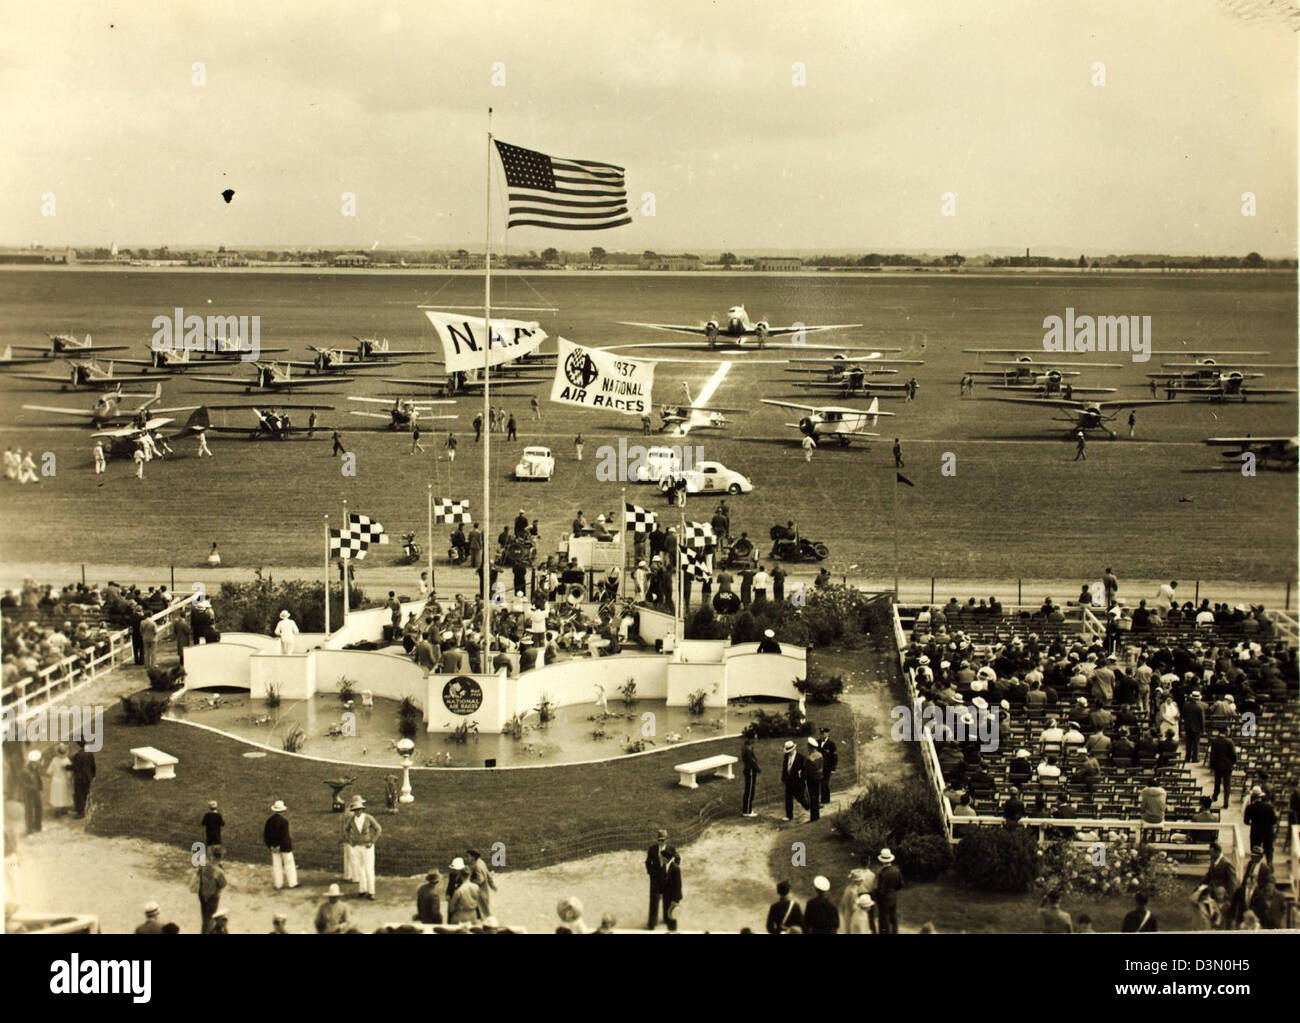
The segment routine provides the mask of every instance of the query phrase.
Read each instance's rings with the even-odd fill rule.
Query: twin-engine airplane
[[[1117,434],[1105,425],[1116,418],[1122,410],[1145,406],[1165,407],[1186,402],[1181,399],[1129,399],[1102,401],[1082,401],[1060,398],[1018,397],[989,397],[980,400],[1035,406],[1063,413],[1063,415],[1053,417],[1053,421],[1066,423],[1069,427],[1068,433],[1072,435],[1080,430],[1085,432],[1104,431],[1113,441]]]
[[[871,432],[866,428],[877,426],[879,416],[894,416],[895,413],[879,411],[879,398],[873,400],[866,410],[834,406],[814,406],[763,398],[762,403],[777,407],[798,410],[808,413],[796,423],[785,423],[787,427],[793,428],[818,443],[834,438],[842,446],[847,447],[853,437],[878,437],[879,433]]]
[[[468,378],[464,373],[454,373],[446,376],[415,378],[381,378],[383,382],[404,388],[429,389],[435,393],[447,397],[463,394],[482,394],[484,384],[481,379]],[[541,377],[523,377],[513,376],[503,380],[497,373],[499,366],[492,369],[491,386],[493,395],[503,389],[548,384],[550,379]],[[519,395],[498,394],[500,398],[519,397]]]
[[[192,380],[242,389],[246,394],[256,391],[267,392],[291,391],[296,388],[330,386],[338,383],[351,382],[354,378],[336,375],[307,378],[292,376],[292,366],[281,363],[257,361],[253,363],[255,375],[252,380],[234,375],[222,376],[191,376]]]
[[[1221,453],[1224,458],[1241,461],[1243,455],[1249,453],[1255,455],[1257,464],[1265,468],[1271,467],[1281,471],[1295,471],[1300,463],[1300,442],[1297,437],[1255,437],[1247,436],[1243,438],[1231,438],[1223,437],[1206,439],[1204,443],[1211,447],[1229,448]]]
[[[767,320],[751,321],[743,305],[731,307],[725,318],[712,317],[703,324],[689,325],[620,321],[620,325],[635,326],[693,335],[700,335],[707,339],[710,351],[722,348],[735,350],[749,347],[746,342],[751,338],[757,339],[757,348],[790,349],[798,350],[815,349],[842,350],[842,346],[807,345],[797,341],[793,343],[768,345],[768,338],[859,327],[863,324],[804,325],[798,324],[787,327],[772,327]],[[687,342],[652,342],[616,346],[620,348],[697,348],[698,344]],[[900,351],[897,349],[875,349],[879,351]]]
[[[199,407],[194,405],[165,409],[152,409],[162,397],[162,386],[160,382],[151,394],[129,393],[122,391],[120,383],[115,390],[99,395],[90,409],[28,405],[21,406],[26,410],[76,417],[86,421],[86,425],[96,428],[116,423],[138,422],[151,408],[155,415],[170,413],[191,411]],[[121,404],[124,399],[146,398],[141,404],[131,408],[123,408]]]
[[[386,412],[356,411],[349,411],[350,415],[386,421],[388,431],[410,431],[416,423],[439,420],[454,420],[459,417],[455,415],[432,415],[433,406],[444,405],[454,405],[456,401],[445,399],[420,399],[400,397],[391,401],[383,398],[359,397],[349,397],[348,401],[389,406]]]

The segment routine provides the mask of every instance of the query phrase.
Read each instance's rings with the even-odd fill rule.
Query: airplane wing
[[[1086,404],[1080,401],[1051,398],[1027,397],[1007,397],[994,396],[982,398],[978,400],[1018,404],[1074,411],[1082,410]]]
[[[204,376],[198,375],[189,377],[190,381],[195,381],[242,388],[256,385],[256,381],[242,376]]]
[[[383,382],[406,387],[434,387],[445,388],[451,385],[448,377],[434,377],[432,378],[381,378]],[[506,380],[492,380],[492,388],[526,386],[546,382],[542,380],[513,378]],[[462,391],[473,389],[480,389],[484,386],[482,381],[467,381],[460,387]]]
[[[391,422],[392,417],[388,414],[373,412],[369,412],[350,410],[348,412],[349,415],[378,419]]]
[[[100,381],[93,381],[89,383],[73,383],[70,374],[52,375],[44,374],[14,373],[6,375],[8,379],[19,379],[27,381],[47,383],[54,383],[82,388],[99,386]],[[120,381],[109,381],[102,381],[106,388],[114,386]]]
[[[619,325],[634,326],[679,333],[703,336],[707,336],[707,328],[703,325],[680,325],[627,321],[618,321]]]
[[[5,357],[0,357],[0,367],[20,366],[27,365],[36,364],[44,362],[48,363],[50,357],[46,356],[18,357],[7,356]]]
[[[1204,443],[1209,446],[1226,446],[1239,447],[1246,449],[1261,447],[1277,446],[1296,443],[1297,437],[1271,436],[1256,437],[1230,438],[1221,437],[1205,439]]]
[[[1256,363],[1222,362],[1217,361],[1212,364],[1193,362],[1167,362],[1161,364],[1163,368],[1173,370],[1208,371],[1264,369],[1296,369],[1296,363]]]
[[[92,413],[84,409],[77,409],[31,405],[22,405],[21,408],[25,410],[35,411],[79,417],[84,419],[88,419],[92,418]],[[122,413],[129,417],[130,413]]]
[[[1103,410],[1110,409],[1119,409],[1146,406],[1162,406],[1187,403],[1184,399],[1147,399],[1132,399],[1110,400],[1094,403]]]
[[[811,333],[832,330],[857,328],[864,325],[860,323],[847,324],[815,325],[796,327],[769,328],[767,333],[769,337],[803,333]],[[746,331],[746,335],[757,335],[757,330]]]
[[[405,399],[420,408],[438,405],[456,404],[455,399],[419,398],[421,399]],[[347,400],[362,403],[393,405],[393,399],[349,396]]]
[[[814,412],[818,411],[819,406],[814,406],[765,398],[760,401],[765,404],[777,407],[793,409],[803,411]]]
[[[126,350],[131,346],[125,345],[103,346],[82,346],[72,347],[56,352],[48,345],[43,346],[15,344],[8,346],[16,350],[43,352],[47,358],[68,356],[74,353],[79,353],[92,358],[96,353]]]
[[[866,392],[875,391],[905,391],[909,389],[909,385],[905,383],[889,383],[864,380],[861,386],[857,388],[849,388],[847,380],[835,380],[831,381],[824,381],[794,382],[793,387],[841,391],[847,389]]]
[[[283,410],[300,411],[332,411],[336,407],[332,405],[306,404],[260,403],[227,404],[221,405],[213,404],[207,405],[208,409],[214,411],[245,411],[255,409],[278,412]]]
[[[180,406],[182,407],[158,408],[149,410],[151,414],[162,414],[188,412],[194,411],[203,406]]]
[[[880,357],[882,353],[902,351],[900,349],[871,349],[849,357],[836,358],[794,359],[787,360],[792,364],[798,366],[809,365],[813,366],[850,368],[854,365],[864,363],[872,365],[925,365],[924,360],[905,360],[885,358]]]
[[[993,366],[1003,366],[1031,370],[1036,368],[1053,369],[1060,367],[1120,368],[1125,364],[1117,363],[1089,362],[1078,362],[1039,360],[1031,362],[1024,362],[1016,360],[987,360],[984,365]]]
[[[990,385],[989,390],[1028,393],[1041,391],[1040,386],[1027,384],[1021,385],[1011,384],[1013,385]],[[1118,389],[1111,387],[1082,387],[1070,385],[1073,395],[1104,394],[1116,393]]]

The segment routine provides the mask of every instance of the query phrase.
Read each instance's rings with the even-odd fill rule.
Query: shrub
[[[925,834],[911,833],[906,835],[890,849],[896,854],[899,867],[907,880],[930,880],[937,877],[949,868],[953,860],[952,846],[944,834]]]
[[[539,702],[533,709],[538,714],[539,720],[539,724],[544,725],[548,723],[556,717],[556,706],[547,694],[543,692],[540,696]]]
[[[402,697],[397,710],[399,734],[405,738],[413,738],[420,730],[424,715],[420,703],[415,697],[408,695]]]
[[[170,707],[170,698],[168,694],[146,689],[121,697],[121,703],[127,723],[141,725],[155,725],[159,722]]]
[[[169,668],[164,668],[156,666],[147,668],[147,673],[151,691],[167,693],[183,688],[186,674],[182,665],[178,664]]]
[[[276,708],[280,706],[282,701],[281,692],[281,687],[273,683],[267,683],[266,688],[265,704],[269,708]]]
[[[341,702],[346,703],[355,700],[357,690],[355,681],[346,676],[340,676],[336,684],[336,692]]]
[[[524,723],[522,716],[516,713],[509,718],[502,727],[502,734],[516,740],[521,740],[526,731],[527,727]]]
[[[861,859],[874,858],[883,845],[898,853],[894,846],[900,845],[906,836],[942,835],[942,825],[933,795],[924,780],[913,779],[905,782],[889,782],[871,781],[850,807],[835,817],[834,830],[852,842],[855,854]]]
[[[954,853],[953,866],[956,874],[967,886],[987,891],[1004,892],[1024,892],[1030,890],[1038,876],[1040,856],[1035,833],[1026,827],[980,826],[966,826]]]
[[[800,711],[797,704],[791,703],[784,712],[768,712],[760,709],[755,712],[753,720],[749,727],[757,738],[792,738],[806,736],[812,733],[812,725]]]
[[[289,610],[301,632],[324,632],[324,586],[323,582],[285,581],[277,583],[270,577],[263,577],[259,569],[254,580],[246,583],[225,582],[211,598],[216,621],[222,630],[267,634],[274,626],[281,610]],[[336,627],[342,623],[343,595],[339,585],[332,583],[330,590],[331,624]],[[364,593],[353,584],[349,596],[351,609],[357,609],[367,605]]]
[[[685,622],[685,638],[704,640],[726,638],[729,631],[726,623],[720,621],[710,606],[704,605],[687,615]]]
[[[693,715],[702,715],[705,711],[705,703],[707,695],[705,689],[699,689],[688,694],[687,703],[688,712]]]
[[[837,701],[844,688],[844,678],[839,675],[826,675],[814,669],[808,672],[808,677],[804,680],[794,680],[793,685],[810,702],[817,704],[829,704]]]
[[[1131,895],[1140,892],[1151,898],[1171,894],[1176,887],[1173,866],[1167,854],[1144,844],[1136,844],[1127,836],[1119,840],[1076,847],[1063,837],[1052,840],[1043,849],[1037,882],[1045,892],[1055,891],[1065,895]]]
[[[617,690],[622,695],[624,706],[631,708],[636,703],[637,697],[637,686],[634,678],[629,677],[624,684]]]
[[[756,642],[762,638],[764,627],[759,624],[754,614],[750,610],[745,610],[733,617],[731,625],[731,643],[736,644]]]

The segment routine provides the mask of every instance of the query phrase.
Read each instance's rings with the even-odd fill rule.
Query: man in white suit
[[[373,901],[375,895],[375,843],[382,833],[382,828],[374,818],[365,812],[365,801],[359,794],[351,798],[349,806],[352,816],[345,821],[343,828],[343,842],[347,846],[351,878],[358,883],[360,895]]]

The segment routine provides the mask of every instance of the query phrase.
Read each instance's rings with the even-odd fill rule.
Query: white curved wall
[[[357,691],[370,690],[375,696],[398,700],[409,694],[424,702],[427,685],[423,670],[407,658],[378,652],[342,650],[319,650],[313,656],[315,660],[316,692],[337,692],[338,679],[345,676],[355,681]]]
[[[663,655],[644,655],[633,654],[563,661],[525,672],[519,678],[507,680],[507,718],[513,713],[523,714],[537,705],[544,692],[557,707],[596,702],[596,684],[604,685],[608,703],[615,704],[619,699],[618,690],[632,676],[637,683],[637,697],[647,699],[665,699],[667,694],[667,676],[668,658]]]
[[[186,672],[186,690],[207,686],[230,686],[247,689],[251,688],[250,671],[250,659],[260,648],[247,644],[226,641],[188,646],[183,652],[183,662]]]

